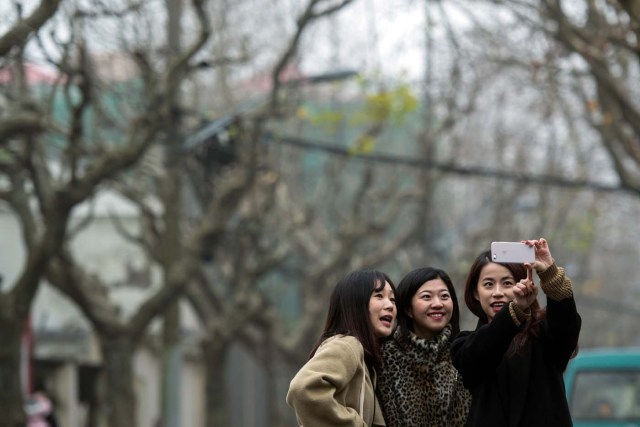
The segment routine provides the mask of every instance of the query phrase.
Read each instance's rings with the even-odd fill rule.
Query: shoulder
[[[383,350],[383,351],[387,351],[396,352],[401,350],[401,346],[400,342],[401,340],[400,336],[397,331],[393,335],[387,338],[383,341],[381,346]]]
[[[364,348],[358,339],[354,336],[342,335],[336,335],[325,340],[319,347],[316,354],[325,354],[340,353],[353,356],[358,359],[361,359],[364,355]]]
[[[460,343],[465,341],[468,337],[472,335],[474,331],[460,331],[451,341],[453,346],[457,343]]]
[[[309,387],[323,387],[331,383],[339,389],[351,380],[362,367],[364,352],[360,343],[355,337],[335,336],[327,339],[319,346],[315,354],[300,369],[291,382],[289,391],[293,394],[304,391]]]

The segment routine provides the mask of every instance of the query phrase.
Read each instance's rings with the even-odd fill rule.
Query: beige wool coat
[[[358,339],[352,336],[337,335],[324,341],[313,356],[298,372],[291,382],[286,399],[287,403],[294,409],[299,425],[304,427],[371,426],[386,426],[380,406],[375,395],[373,383],[364,362],[364,350]]]

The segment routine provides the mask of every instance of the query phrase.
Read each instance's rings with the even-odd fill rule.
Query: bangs
[[[375,277],[375,284],[372,293],[382,291],[385,287],[386,283],[389,283],[394,291],[395,293],[395,291],[394,287],[389,278],[385,275],[379,272],[376,272]]]

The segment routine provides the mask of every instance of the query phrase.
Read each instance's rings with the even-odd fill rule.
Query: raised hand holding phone
[[[522,243],[533,249],[535,256],[535,260],[531,262],[537,273],[543,273],[548,268],[555,262],[552,256],[547,242],[545,238],[541,238],[537,240],[523,240]]]

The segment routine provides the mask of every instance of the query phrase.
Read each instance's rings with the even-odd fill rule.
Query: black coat
[[[475,331],[461,332],[454,341],[451,348],[453,363],[462,375],[464,384],[472,392],[472,403],[466,426],[519,427],[551,427],[572,425],[564,388],[563,373],[573,352],[577,346],[581,323],[573,298],[556,301],[547,298],[547,313],[538,336],[531,336],[522,350],[514,356],[504,356],[512,339],[523,326],[517,327],[511,317],[506,305],[489,324],[479,323]]]

